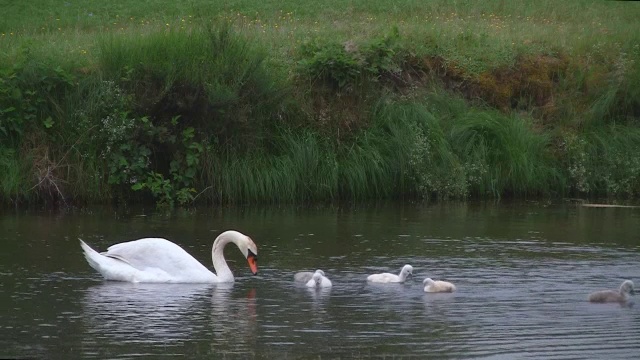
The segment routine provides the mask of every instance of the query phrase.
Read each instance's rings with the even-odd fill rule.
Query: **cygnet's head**
[[[322,280],[323,275],[321,274],[321,270],[319,271],[317,271],[313,274],[312,279],[315,282],[316,286],[316,287],[320,287]]]
[[[317,273],[321,274],[319,275],[325,276],[325,274],[323,270],[318,269],[314,272]]]
[[[628,294],[633,295],[635,294],[633,281],[629,280],[625,280],[620,287],[620,293],[624,293]]]
[[[401,273],[405,275],[412,275],[413,269],[413,267],[412,266],[407,264],[402,268]]]
[[[423,285],[426,286],[434,284],[434,281],[430,278],[425,278],[423,281]]]

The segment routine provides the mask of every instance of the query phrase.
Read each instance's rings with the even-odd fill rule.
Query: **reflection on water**
[[[241,290],[237,293],[233,292],[234,284],[218,284],[214,290],[211,299],[211,316],[209,320],[208,327],[213,331],[213,338],[210,344],[211,350],[221,352],[223,349],[225,353],[251,353],[256,343],[257,320],[256,301],[256,290],[252,288],[248,290]]]
[[[322,288],[306,288],[309,295],[312,300],[313,307],[319,307],[323,304],[327,302],[331,293],[331,287],[326,287]]]
[[[142,338],[149,342],[160,341],[166,338],[188,338],[194,331],[191,321],[199,307],[202,313],[203,299],[207,296],[211,289],[205,286],[183,285],[134,284],[114,282],[105,282],[87,289],[83,302],[85,319],[89,333],[99,337],[104,336],[119,341],[124,341]],[[176,325],[168,328],[166,324]]]
[[[83,345],[87,348],[94,349],[106,344],[116,344],[125,348],[134,344],[138,346],[145,344],[149,345],[162,344],[164,349],[179,346],[184,342],[204,335],[208,337],[212,347],[219,345],[225,347],[229,339],[233,339],[233,352],[248,352],[255,339],[256,317],[255,290],[249,291],[246,297],[234,298],[234,284],[136,284],[113,282],[104,283],[87,288],[83,301],[83,318],[86,324],[87,332]]]
[[[640,308],[587,303],[586,297],[592,291],[618,287],[623,278],[640,281],[640,216],[635,212],[589,212],[559,207],[474,207],[453,205],[421,208],[397,208],[344,211],[325,210],[211,214],[207,213],[177,218],[88,216],[0,218],[5,230],[0,236],[5,251],[0,251],[0,308],[3,312],[0,327],[0,357],[69,358],[133,358],[147,355],[154,358],[180,355],[192,358],[295,358],[306,357],[333,358],[413,356],[419,358],[516,358],[575,359],[594,358],[636,359],[640,349]],[[135,237],[163,235],[179,243],[204,264],[210,264],[211,239],[224,228],[243,229],[257,241],[260,251],[260,275],[249,277],[246,262],[236,250],[225,253],[238,280],[233,284],[204,285],[182,284],[130,284],[103,281],[84,261],[76,239],[80,235],[100,248]],[[310,289],[292,281],[294,272],[322,268],[333,283],[332,288]],[[365,276],[382,271],[397,272],[405,263],[414,266],[414,273],[405,284],[370,284]],[[424,294],[422,280],[426,277],[454,282],[458,291],[445,294]]]

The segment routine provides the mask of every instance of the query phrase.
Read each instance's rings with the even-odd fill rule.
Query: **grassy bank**
[[[4,5],[9,15],[0,20],[0,192],[5,202],[47,203],[57,205],[113,201],[154,201],[160,204],[294,202],[384,199],[443,199],[477,197],[590,196],[634,197],[640,194],[640,45],[639,6],[631,2],[520,2],[516,1],[456,2],[322,2],[260,3],[245,1],[214,3],[194,0],[187,3],[165,2],[115,4],[93,1]]]

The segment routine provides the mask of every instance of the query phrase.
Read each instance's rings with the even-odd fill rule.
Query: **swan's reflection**
[[[325,287],[323,288],[306,288],[307,292],[311,298],[313,308],[316,309],[320,308],[325,305],[328,301],[330,297],[332,287]]]
[[[211,347],[219,350],[223,349],[228,350],[230,344],[234,345],[233,352],[250,350],[255,345],[257,325],[256,300],[256,290],[252,288],[250,289],[236,289],[234,292],[233,284],[218,284],[213,292],[210,312],[211,314],[209,326],[213,334]]]
[[[137,284],[113,282],[107,282],[86,289],[83,307],[85,315],[87,331],[96,340],[118,340],[122,343],[149,344],[200,340],[207,343],[222,344],[227,351],[247,350],[247,346],[255,337],[256,324],[255,305],[255,293],[234,289],[234,284]]]
[[[106,282],[87,289],[84,298],[84,308],[89,332],[99,336],[105,336],[121,340],[134,339],[138,341],[155,341],[169,338],[174,339],[180,339],[190,337],[202,325],[201,316],[207,313],[208,295],[212,289],[212,285],[194,284],[139,284],[112,282]]]

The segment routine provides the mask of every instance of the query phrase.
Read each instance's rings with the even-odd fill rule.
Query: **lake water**
[[[370,357],[469,358],[515,359],[519,358],[570,359],[600,358],[633,359],[640,358],[640,307],[587,303],[586,298],[591,291],[618,287],[624,279],[632,279],[640,287],[640,209],[586,208],[573,204],[517,203],[428,205],[386,205],[346,208],[240,208],[200,209],[169,216],[141,210],[96,209],[67,213],[5,213],[0,216],[0,314],[0,358],[138,358],[147,354],[157,358],[185,355],[189,358],[366,358]],[[133,284],[104,281],[85,261],[76,238],[80,237],[97,250],[105,250],[111,244],[143,237],[165,237],[177,243],[211,269],[212,240],[225,229],[237,229],[252,237],[258,245],[259,275],[252,276],[240,252],[231,244],[224,252],[237,279],[233,285]],[[335,285],[328,291],[311,291],[292,282],[294,272],[322,268]],[[398,272],[405,263],[414,266],[414,276],[404,284],[382,285],[367,284],[366,275],[379,272]],[[421,282],[426,277],[452,281],[459,291],[449,294],[425,294]]]

